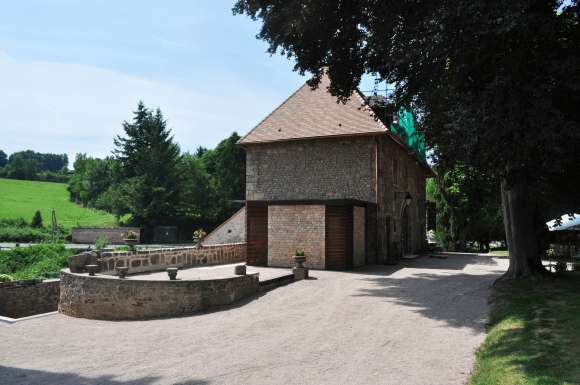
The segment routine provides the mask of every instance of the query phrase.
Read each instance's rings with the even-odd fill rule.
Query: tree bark
[[[503,216],[508,250],[510,256],[509,269],[504,275],[503,279],[512,279],[532,277],[540,278],[548,273],[542,264],[536,229],[536,212],[537,208],[530,198],[525,175],[522,171],[513,171],[507,176],[501,180],[501,196]]]

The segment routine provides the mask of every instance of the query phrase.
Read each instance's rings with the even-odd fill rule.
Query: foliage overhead
[[[580,34],[578,1],[459,1],[330,0],[314,1],[238,0],[233,13],[246,14],[263,22],[258,38],[268,41],[270,53],[280,52],[295,60],[295,71],[314,73],[314,84],[327,67],[331,81],[330,92],[344,98],[357,87],[364,73],[371,73],[395,85],[398,104],[410,104],[421,112],[421,123],[437,161],[447,166],[459,161],[487,172],[492,178],[510,177],[513,172],[522,173],[536,200],[549,205],[554,210],[543,214],[550,217],[560,210],[570,211],[579,205],[580,180],[579,176],[580,106]]]

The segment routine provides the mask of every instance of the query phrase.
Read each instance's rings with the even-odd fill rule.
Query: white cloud
[[[141,98],[148,107],[160,107],[166,117],[177,141],[184,150],[192,150],[199,145],[212,147],[236,129],[241,135],[250,129],[288,95],[292,90],[254,89],[244,85],[243,79],[215,85],[215,90],[209,94],[179,86],[94,67],[72,64],[20,60],[0,53],[0,112],[2,119],[0,126],[0,148],[8,153],[26,149],[44,152],[68,153],[72,163],[76,152],[85,152],[94,156],[107,156],[113,148],[113,137],[121,132],[121,122],[132,118],[132,112]]]

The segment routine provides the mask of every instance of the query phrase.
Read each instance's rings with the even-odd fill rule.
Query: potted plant
[[[195,246],[199,248],[200,246],[201,248],[201,242],[206,235],[206,232],[201,228],[196,230],[193,233],[193,241]]]
[[[297,248],[295,252],[294,259],[297,265],[297,267],[301,268],[305,267],[303,265],[306,260],[305,254],[303,248]]]
[[[125,243],[129,248],[131,252],[135,252],[136,251],[135,247],[139,242],[138,235],[135,231],[129,230],[123,234],[123,240]]]

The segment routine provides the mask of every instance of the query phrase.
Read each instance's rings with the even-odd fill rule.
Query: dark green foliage
[[[67,258],[75,252],[66,249],[63,244],[42,244],[16,248],[8,250],[0,250],[0,274],[8,274],[17,279],[48,278],[58,277],[60,269],[67,266]]]
[[[241,147],[236,145],[240,137],[235,131],[230,137],[220,142],[214,150],[206,150],[202,156],[202,160],[207,173],[210,175],[210,188],[212,192],[212,197],[211,202],[214,207],[215,220],[220,223],[232,214],[239,205],[233,202],[235,200],[241,200],[245,199],[245,152]]]
[[[27,150],[11,154],[7,161],[4,162],[5,166],[1,172],[0,176],[8,178],[19,179],[48,181],[59,182],[66,182],[68,179],[68,156],[64,154],[38,153],[31,150]],[[2,158],[2,154],[7,155],[2,152],[0,158]]]
[[[4,151],[0,150],[0,167],[4,167],[7,163],[7,155]]]
[[[43,224],[43,222],[41,214],[39,210],[36,210],[31,221],[31,222],[30,226],[34,228],[42,228]]]
[[[163,116],[159,110],[154,112],[146,108],[143,103],[139,104],[132,123],[124,122],[125,137],[116,137],[114,156],[99,160],[79,153],[74,164],[75,174],[70,178],[68,188],[71,200],[84,205],[107,211],[116,215],[118,220],[125,214],[131,214],[130,223],[150,229],[156,225],[171,225],[180,227],[181,239],[189,239],[194,228],[213,229],[236,211],[241,206],[232,200],[243,200],[245,196],[245,155],[243,149],[235,144],[241,137],[236,133],[220,142],[216,148],[211,150],[199,146],[193,155],[188,153],[181,154],[178,146],[174,142]],[[151,235],[147,230],[144,235],[146,239]]]
[[[105,193],[110,187],[118,184],[120,176],[119,174],[120,166],[119,162],[112,157],[108,157],[104,159],[91,158],[84,154],[77,154],[74,164],[75,173],[71,177],[67,188],[69,192],[71,200],[86,206],[105,209],[97,205],[97,201],[103,193]],[[106,211],[114,212],[113,210]]]
[[[477,242],[481,251],[489,251],[489,242],[494,241],[503,241],[505,237],[501,213],[501,207],[499,185],[496,181],[490,180],[485,174],[477,172],[474,168],[458,164],[446,170],[441,166],[436,168],[438,175],[428,182],[428,198],[435,202],[437,206],[436,235],[438,240],[446,250],[465,251],[468,244]]]
[[[312,84],[316,85],[326,67],[331,81],[330,91],[344,100],[357,87],[363,74],[370,73],[395,86],[395,105],[409,105],[416,111],[436,162],[451,166],[459,162],[502,184],[502,206],[511,260],[508,276],[515,277],[543,274],[537,245],[542,223],[565,212],[580,210],[580,108],[580,29],[578,1],[482,1],[430,1],[318,0],[237,0],[233,13],[243,13],[264,23],[258,37],[268,42],[270,54],[280,51],[295,60],[295,69],[302,73],[308,71],[315,75]]]
[[[179,188],[181,184],[181,176],[179,172],[180,154],[180,148],[174,141],[165,119],[159,109],[154,112],[148,109],[140,101],[132,122],[123,122],[125,137],[119,136],[114,140],[116,148],[114,153],[121,166],[121,173],[123,186],[122,193],[133,223],[149,227],[157,225],[165,225],[176,216],[179,199]]]
[[[34,228],[23,219],[0,219],[0,240],[7,242],[37,242],[46,241],[51,239],[51,235],[49,230],[43,227],[38,228]]]

